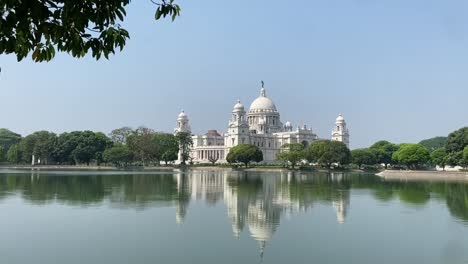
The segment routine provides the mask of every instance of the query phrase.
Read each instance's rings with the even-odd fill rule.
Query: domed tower
[[[191,131],[190,125],[189,124],[189,120],[187,114],[182,110],[177,119],[177,128],[175,128],[175,133],[184,132],[190,133]]]
[[[349,132],[347,128],[346,123],[341,113],[339,115],[336,119],[335,126],[333,130],[332,131],[332,140],[343,142],[349,149]]]
[[[247,116],[248,120],[248,124],[252,132],[258,134],[269,134],[279,132],[282,130],[282,125],[280,121],[280,115],[276,108],[276,107],[272,100],[267,97],[266,91],[262,83],[262,87],[260,92],[260,96],[253,101],[251,105]]]
[[[231,118],[229,122],[228,134],[227,141],[227,147],[233,147],[240,144],[249,144],[249,128],[248,126],[246,112],[244,107],[239,99],[235,105],[234,105]]]

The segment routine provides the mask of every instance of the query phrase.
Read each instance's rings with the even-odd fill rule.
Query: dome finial
[[[262,79],[261,83],[262,89],[261,87],[260,96],[262,97],[266,97],[266,91],[264,87],[264,82]]]

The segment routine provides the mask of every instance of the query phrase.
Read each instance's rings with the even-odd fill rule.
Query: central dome
[[[266,96],[266,92],[264,88],[263,89],[262,87],[260,96],[253,101],[250,107],[250,111],[254,112],[265,111],[269,112],[273,111],[276,112],[277,110],[275,105],[271,99],[270,99]]]

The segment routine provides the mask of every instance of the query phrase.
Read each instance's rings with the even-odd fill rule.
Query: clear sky
[[[247,1],[191,0],[178,1],[182,7],[182,16],[172,23],[154,21],[154,5],[149,1],[134,0],[129,6],[128,15],[122,26],[130,31],[131,38],[123,52],[118,53],[109,60],[95,61],[91,58],[75,59],[65,54],[57,56],[53,62],[37,64],[28,60],[18,63],[14,56],[0,55],[1,74],[0,79],[0,127],[5,127],[24,135],[37,130],[50,130],[58,133],[66,131],[87,129],[107,132],[122,126],[147,126],[160,131],[172,132],[178,112],[183,108],[189,116],[193,132],[200,133],[212,128],[225,132],[232,107],[238,98],[247,106],[258,96],[261,80],[265,81],[268,95],[274,100],[284,122],[288,120],[296,124],[309,124],[321,138],[329,138],[336,117],[340,112],[344,114],[350,128],[352,148],[365,147],[378,140],[385,139],[395,142],[417,142],[423,139],[448,133],[468,124],[468,0],[302,0],[292,1],[263,0]]]

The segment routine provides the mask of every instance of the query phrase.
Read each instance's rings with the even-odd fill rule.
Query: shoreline
[[[386,170],[379,173],[376,173],[376,175],[386,180],[414,181],[427,181],[432,182],[430,181],[443,182],[468,182],[468,172],[439,171],[404,171],[390,170]]]

